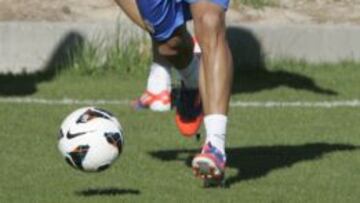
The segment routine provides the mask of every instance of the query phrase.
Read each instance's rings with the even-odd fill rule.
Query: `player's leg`
[[[220,6],[209,1],[198,1],[198,3],[193,3],[191,6],[195,27],[195,32],[202,50],[202,58],[201,62],[204,67],[204,84],[203,86],[204,91],[205,114],[221,114],[226,115],[228,111],[228,106],[231,92],[232,78],[232,74],[233,70],[232,65],[232,58],[226,37],[225,18],[225,10]]]
[[[148,107],[155,111],[160,111],[169,110],[171,105],[170,100],[171,84],[170,71],[170,67],[175,67],[178,71],[183,79],[184,84],[191,92],[195,93],[194,96],[198,96],[198,83],[199,57],[193,57],[194,53],[194,44],[192,36],[187,32],[186,28],[183,24],[175,30],[173,34],[169,39],[162,41],[157,41],[152,38],[153,62],[148,79],[147,87],[147,91],[136,101],[135,106],[143,108]],[[185,133],[180,129],[183,135],[194,135],[201,123],[201,119],[197,119],[195,126],[190,129],[190,132]],[[189,91],[180,91],[180,93],[188,94]],[[181,100],[184,97],[180,97]],[[200,105],[200,110],[202,111]]]
[[[183,69],[188,66],[193,57],[193,43],[192,38],[190,34],[186,29],[185,25],[180,25],[182,26],[177,27],[169,38],[163,41],[158,41],[154,40],[154,52],[171,63],[176,69]]]
[[[178,128],[183,135],[194,135],[198,130],[202,120],[202,109],[198,94],[198,62],[197,58],[193,57],[193,42],[192,37],[186,29],[185,21],[190,17],[184,11],[188,8],[183,1],[146,0],[137,0],[137,4],[142,18],[143,18],[154,41],[154,54],[160,56],[171,64],[179,71],[183,84],[182,89],[181,87],[179,102],[175,102],[177,112],[176,121]]]
[[[225,21],[225,9],[228,3],[227,1],[217,0],[203,1],[199,0],[191,4],[191,11],[193,16],[196,36],[202,50],[202,68],[200,80],[201,92],[204,105],[205,115],[204,121],[207,135],[205,144],[201,154],[195,157],[193,161],[193,166],[197,174],[206,178],[217,178],[223,175],[226,158],[225,155],[225,139],[227,123],[227,116],[232,84],[232,59],[226,38]]]
[[[138,109],[149,108],[154,111],[165,111],[170,110],[171,106],[171,84],[170,69],[171,65],[158,54],[153,54],[153,61],[150,67],[150,70],[147,82],[147,86],[145,91],[142,96],[135,100],[132,104],[134,108]],[[149,31],[140,13],[135,0],[116,0],[116,2],[133,22],[143,29]]]
[[[181,78],[182,83],[180,89],[177,99],[175,103],[176,109],[176,114],[175,121],[180,132],[183,136],[190,137],[197,134],[203,119],[203,114],[201,102],[198,88],[199,84],[199,58],[194,55],[194,44],[193,39],[189,32],[186,30],[185,26],[180,26],[168,40],[156,43],[157,48],[156,52],[168,60],[177,70]]]
[[[141,96],[132,102],[132,106],[137,110],[146,109],[148,108],[154,111],[162,112],[165,111],[169,111],[171,108],[171,73],[170,73],[172,65],[165,59],[154,51],[156,47],[154,42],[152,42],[153,58],[152,64],[150,65],[150,69],[147,81],[146,89]]]

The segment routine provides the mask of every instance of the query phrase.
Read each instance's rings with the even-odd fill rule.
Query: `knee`
[[[182,41],[183,41],[180,37],[176,36],[174,37],[172,37],[166,41],[159,44],[158,48],[158,52],[162,55],[164,56],[168,56],[177,55],[178,52],[181,47]]]
[[[164,42],[160,43],[158,43],[158,53],[166,57],[168,56],[170,57],[178,55],[185,52],[185,53],[190,51],[191,52],[193,44],[192,45],[192,40],[190,35],[182,33],[178,33],[180,34],[176,34],[169,39]]]
[[[224,37],[225,35],[225,22],[224,18],[225,18],[223,13],[213,12],[205,12],[205,13],[199,16],[198,16],[194,19],[195,27],[195,32],[200,45],[206,43],[213,41],[218,39],[218,37]]]

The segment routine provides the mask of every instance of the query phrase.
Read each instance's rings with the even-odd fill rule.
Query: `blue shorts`
[[[183,25],[186,21],[191,19],[191,15],[189,5],[195,3],[200,0],[136,0],[140,12],[149,30],[152,37],[157,41],[164,41],[170,38],[173,33],[179,26]],[[229,4],[229,0],[208,0],[220,6],[226,10]]]

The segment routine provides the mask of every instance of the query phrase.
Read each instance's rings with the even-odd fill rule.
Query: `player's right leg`
[[[188,0],[191,4],[191,11],[193,16],[195,32],[202,50],[201,91],[202,97],[204,104],[205,116],[204,120],[206,132],[206,140],[201,152],[193,160],[192,164],[195,174],[207,180],[223,180],[226,160],[225,149],[225,142],[227,126],[227,114],[228,112],[232,80],[232,59],[230,50],[226,39],[225,16],[225,12],[229,4],[229,0]]]
[[[132,106],[137,109],[149,108],[154,111],[166,111],[170,110],[171,106],[171,84],[170,69],[171,65],[164,59],[158,54],[153,54],[153,62],[150,67],[150,71],[148,77],[146,90],[139,98],[132,102]],[[137,4],[135,0],[115,0],[116,2],[133,22],[143,29],[149,32],[150,31],[140,14]]]

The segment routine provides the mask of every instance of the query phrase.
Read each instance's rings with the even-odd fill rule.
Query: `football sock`
[[[225,153],[225,140],[227,121],[227,116],[220,114],[211,114],[204,117],[204,123],[206,131],[206,143],[210,142],[212,146],[216,147],[218,149],[223,153]]]
[[[183,82],[184,82],[185,87],[192,89],[194,89],[198,88],[199,74],[199,64],[200,60],[199,57],[198,57],[194,55],[194,56],[188,67],[184,68],[185,69],[178,70],[179,73]]]
[[[158,94],[165,90],[168,90],[170,93],[171,87],[171,82],[170,67],[166,67],[157,63],[153,63],[150,68],[150,72],[147,83],[147,91],[148,91],[154,94]]]

